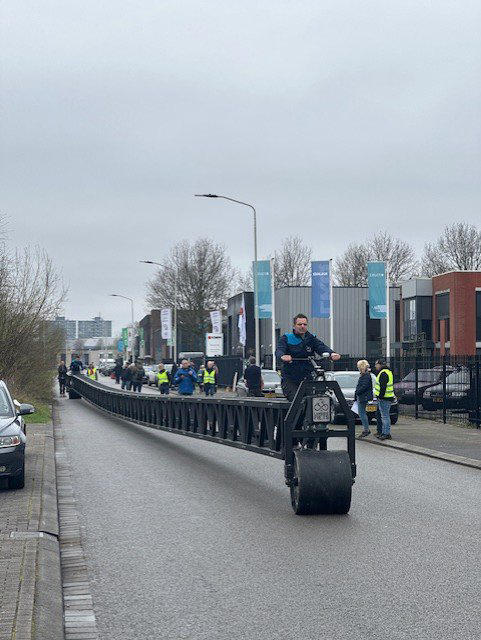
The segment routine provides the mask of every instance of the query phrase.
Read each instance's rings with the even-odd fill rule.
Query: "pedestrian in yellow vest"
[[[157,379],[157,385],[162,395],[169,395],[170,391],[170,378],[169,374],[166,370],[164,365],[161,361],[158,366],[158,372],[156,377]]]
[[[217,374],[218,371],[214,361],[208,361],[205,368],[203,372],[203,385],[204,391],[206,396],[214,396],[216,392]]]
[[[97,369],[92,365],[94,364],[90,364],[88,367],[87,374],[90,379],[94,380],[98,380],[98,378]]]
[[[391,439],[391,435],[390,431],[391,427],[390,414],[391,405],[394,399],[394,385],[393,374],[384,360],[378,359],[375,364],[375,368],[377,372],[376,381],[374,389],[374,395],[378,402],[377,422],[378,422],[376,437],[382,440]],[[382,421],[380,426],[379,421]]]

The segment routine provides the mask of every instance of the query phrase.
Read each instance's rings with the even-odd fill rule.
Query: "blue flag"
[[[311,264],[311,280],[312,284],[311,307],[311,316],[319,318],[329,318],[331,313],[330,288],[330,261],[313,261]]]
[[[253,263],[254,271],[254,277],[256,277],[258,297],[259,313],[259,318],[272,318],[272,306],[271,283],[271,275],[270,260],[263,260],[261,261],[257,261],[257,271],[255,268],[255,263]]]
[[[369,315],[371,319],[385,319],[387,316],[386,291],[386,266],[384,262],[367,262],[368,272],[369,304]]]

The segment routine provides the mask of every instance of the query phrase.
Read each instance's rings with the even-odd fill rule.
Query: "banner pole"
[[[334,350],[334,308],[333,289],[332,266],[332,258],[329,261],[329,273],[330,305],[330,348]]]
[[[389,283],[389,279],[388,264],[387,260],[385,264],[386,274],[386,358],[389,359],[390,357],[390,299],[389,292],[390,294]]]
[[[272,351],[272,368],[275,372],[276,368],[276,358],[275,354],[276,346],[276,315],[275,294],[274,271],[274,258],[270,258],[270,267],[271,289],[271,329]]]

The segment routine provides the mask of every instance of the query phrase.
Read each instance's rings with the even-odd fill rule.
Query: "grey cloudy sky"
[[[48,250],[71,288],[65,311],[70,318],[88,318],[100,312],[119,327],[130,318],[126,302],[106,297],[113,291],[135,297],[137,319],[145,312],[144,283],[152,271],[138,259],[161,259],[175,241],[207,235],[226,244],[235,267],[247,268],[252,252],[250,211],[222,201],[193,199],[193,193],[212,191],[245,199],[258,206],[260,257],[268,257],[286,235],[297,233],[313,246],[318,260],[338,255],[350,241],[362,240],[382,226],[413,243],[418,250],[445,224],[458,219],[480,223],[481,2],[472,0],[285,1],[93,0],[4,0],[2,7],[2,186],[1,208],[9,217],[14,243],[38,242]]]

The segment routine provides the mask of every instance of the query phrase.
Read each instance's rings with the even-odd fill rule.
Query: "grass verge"
[[[52,409],[51,405],[44,402],[36,401],[32,402],[32,403],[35,408],[35,413],[33,414],[23,416],[25,421],[27,424],[34,423],[47,423],[51,422],[52,416]]]

